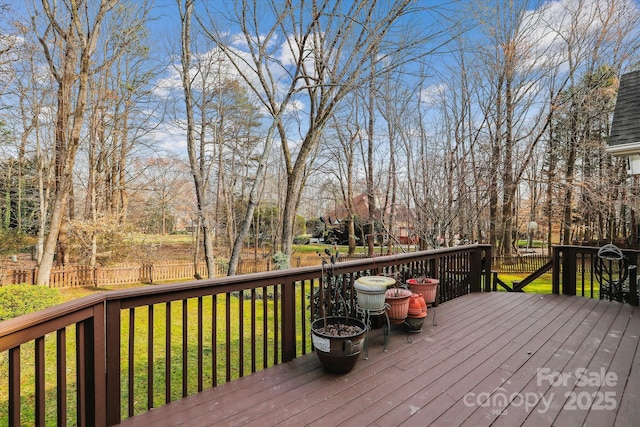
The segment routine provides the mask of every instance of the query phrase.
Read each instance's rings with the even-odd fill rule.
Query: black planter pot
[[[312,341],[314,345],[315,351],[325,370],[330,373],[343,374],[350,372],[356,364],[360,354],[361,345],[363,341],[366,328],[363,322],[357,319],[348,317],[327,317],[326,321],[326,325],[345,325],[358,327],[359,331],[350,335],[338,336],[328,335],[320,331],[325,325],[323,317],[312,322]]]
[[[403,325],[404,329],[408,332],[415,333],[421,332],[424,320],[424,317],[420,318],[410,317],[408,317],[404,320]]]

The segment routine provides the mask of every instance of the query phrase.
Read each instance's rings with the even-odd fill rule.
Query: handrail
[[[593,298],[597,297],[602,298],[597,287],[600,285],[595,274],[594,264],[600,247],[587,247],[571,245],[558,245],[553,247],[553,283],[553,293],[561,293],[567,295],[579,295]],[[628,274],[629,292],[627,298],[628,303],[635,306],[639,305],[638,279],[637,272],[639,250],[622,249],[622,253],[628,260],[629,270]]]
[[[51,333],[56,332],[56,371],[66,373],[68,368],[76,370],[75,376],[77,424],[81,426],[95,425],[104,427],[106,418],[106,394],[103,386],[105,374],[104,298],[100,295],[94,295],[5,321],[0,323],[0,353],[8,350],[8,407],[7,420],[9,425],[20,425],[21,409],[21,344],[34,341],[35,372],[34,387],[34,419],[36,425],[45,425],[46,420],[45,411],[47,397],[45,371],[45,337]],[[56,381],[56,401],[58,420],[66,420],[67,416],[66,398],[68,385],[66,375],[58,375]],[[66,326],[75,325],[75,367],[69,366],[66,350],[68,343]]]
[[[8,351],[8,425],[19,425],[21,413],[33,410],[36,425],[45,425],[46,405],[55,399],[58,423],[63,426],[75,411],[77,425],[109,426],[119,423],[123,416],[128,417],[265,367],[284,362],[311,351],[310,332],[312,306],[322,272],[320,265],[285,270],[105,292],[93,295],[0,323],[0,355]],[[439,303],[471,292],[490,291],[491,245],[469,245],[341,262],[335,265],[334,274],[344,276],[350,286],[361,275],[386,274],[423,274],[440,279]],[[25,391],[19,385],[34,373],[34,408],[25,408]],[[69,381],[67,375],[57,375],[53,386],[45,371],[48,365],[47,356],[54,354],[54,371],[74,373]],[[77,404],[67,402],[67,391],[75,387]],[[33,358],[32,369],[22,365],[26,356]],[[0,425],[4,402],[0,398]],[[34,342],[33,352],[26,344]]]
[[[55,323],[66,323],[64,322],[55,322],[62,317],[69,316],[83,312],[94,307],[95,305],[103,303],[105,299],[103,293],[99,293],[60,304],[35,312],[0,322],[0,352],[8,349],[15,345],[11,337],[16,334],[29,334],[27,341],[35,338],[40,335],[32,336],[29,332],[39,325],[49,325],[43,329],[47,333],[55,332],[60,327]]]

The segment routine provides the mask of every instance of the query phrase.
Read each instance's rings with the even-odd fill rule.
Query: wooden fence
[[[155,282],[188,279],[193,279],[195,275],[193,263],[187,262],[172,262],[174,263],[162,264],[128,265],[113,267],[96,267],[73,265],[52,268],[50,277],[49,286],[55,288],[65,288],[91,286],[100,286],[121,285],[137,283],[151,283]],[[37,269],[12,269],[0,268],[0,286],[19,283],[34,284],[37,274]],[[202,278],[206,276],[206,263],[199,263],[198,272]]]
[[[494,256],[492,262],[492,269],[495,271],[505,273],[530,273],[537,270],[548,262],[551,258],[551,256],[540,254],[530,254],[523,256]]]
[[[128,265],[112,267],[96,267],[73,265],[52,268],[49,286],[56,288],[65,288],[91,286],[104,286],[123,285],[137,283],[149,283],[190,279],[195,277],[193,262],[173,262],[165,264]],[[34,284],[37,274],[37,269],[9,269],[0,267],[0,286],[23,283],[28,284]],[[272,267],[268,259],[260,260],[241,260],[237,269],[237,274],[246,274],[270,271]],[[319,257],[293,257],[290,265],[295,268],[306,266],[319,265],[321,261]],[[227,265],[224,263],[215,263],[215,277],[227,276]],[[198,273],[202,278],[207,276],[206,264],[201,262],[198,267]]]

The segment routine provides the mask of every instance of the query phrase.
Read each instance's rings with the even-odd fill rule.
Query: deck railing
[[[312,350],[309,333],[314,303],[322,272],[320,265],[286,270],[100,293],[0,323],[0,425],[50,425],[107,426],[175,400],[276,364],[289,361]],[[472,292],[491,291],[491,246],[471,245],[453,248],[378,257],[337,263],[333,274],[341,275],[348,287],[361,275],[392,274],[405,278],[422,275],[438,278],[441,282],[437,302],[443,302]],[[551,261],[536,272],[552,271],[554,293],[598,298],[600,288],[594,269],[599,247],[555,246]],[[628,270],[626,302],[638,306],[636,266],[639,251],[624,250]]]
[[[0,323],[0,424],[13,426],[50,424],[88,426],[114,425],[127,418],[189,395],[310,352],[311,306],[323,270],[318,266],[108,292],[98,294]],[[344,262],[335,266],[335,274],[342,275],[351,286],[357,277],[376,274],[423,275],[439,278],[441,284],[438,301],[442,302],[475,291],[490,290],[491,247],[487,245],[469,245],[455,248],[396,255]]]
[[[555,294],[576,295],[591,298],[610,299],[639,306],[639,295],[637,269],[638,255],[640,251],[627,249],[620,250],[621,259],[610,259],[605,256],[599,256],[599,252],[603,247],[565,246],[558,245],[553,247],[551,258],[528,276],[522,280],[509,285],[498,278],[498,271],[493,271],[492,285],[494,291],[499,289],[514,292],[524,292],[525,288],[545,273],[552,272],[552,287],[551,292]],[[617,268],[617,272],[612,271]],[[618,291],[613,292],[614,288]]]
[[[592,298],[601,298],[601,278],[596,273],[596,264],[600,247],[566,246],[554,246],[553,251],[552,264],[551,268],[553,276],[552,283],[552,292],[556,294],[577,295]],[[624,302],[637,306],[639,302],[637,272],[638,250],[625,250],[621,251],[624,256],[627,269],[625,283],[625,297]]]

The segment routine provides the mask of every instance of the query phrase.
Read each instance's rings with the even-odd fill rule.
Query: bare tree
[[[48,203],[48,195],[52,180],[50,175],[52,159],[46,141],[50,140],[50,126],[47,126],[49,110],[51,111],[52,87],[55,83],[42,75],[40,58],[38,54],[38,46],[30,36],[31,28],[19,22],[15,22],[15,33],[20,35],[21,43],[16,43],[12,52],[12,60],[3,67],[4,76],[3,80],[9,84],[8,88],[13,96],[7,98],[7,106],[6,113],[15,137],[15,144],[12,154],[17,160],[17,187],[15,192],[17,197],[14,205],[15,211],[11,213],[15,220],[16,229],[20,232],[38,229],[37,256],[41,258],[46,226],[46,215]],[[28,201],[27,190],[28,169],[31,169],[34,176],[33,189],[37,195]],[[35,206],[33,212],[26,212],[25,202]],[[10,71],[12,78],[6,75]]]
[[[576,183],[581,162],[579,156],[585,145],[593,139],[593,123],[602,122],[608,123],[613,104],[609,101],[602,103],[602,89],[610,85],[611,74],[621,69],[626,62],[638,51],[637,39],[630,35],[640,22],[640,16],[637,9],[626,2],[617,0],[610,0],[595,4],[583,0],[565,5],[564,14],[571,17],[570,21],[562,27],[555,23],[551,27],[557,34],[566,62],[569,85],[563,96],[563,103],[559,107],[566,120],[553,132],[562,139],[562,133],[569,137],[564,140],[567,149],[563,164],[563,187],[562,244],[572,243],[573,235]],[[600,148],[606,135],[602,135],[598,138]],[[594,117],[594,105],[598,111]],[[609,71],[601,72],[605,66]]]
[[[203,128],[207,126],[206,118],[202,112],[200,139],[196,137],[196,130],[192,72],[192,55],[191,50],[192,20],[194,5],[194,0],[187,0],[179,3],[181,26],[181,74],[185,105],[187,147],[192,176],[193,176],[196,195],[197,217],[197,230],[202,232],[205,253],[204,255],[209,277],[213,277],[215,272],[212,234],[210,230],[211,223],[207,208],[207,188],[212,164],[211,157],[207,155],[206,140]],[[199,260],[197,245],[194,257],[194,263],[197,272],[197,264]]]
[[[321,140],[320,135],[340,102],[351,92],[373,78],[411,59],[416,40],[405,34],[401,37],[392,37],[391,33],[413,10],[410,1],[400,0],[379,3],[361,0],[353,2],[349,1],[297,3],[285,2],[236,2],[229,14],[219,11],[209,13],[211,21],[205,25],[209,34],[270,115],[280,143],[286,166],[287,186],[281,244],[281,251],[290,255],[292,246],[295,214],[310,156]],[[226,24],[222,29],[218,24],[217,16],[238,24],[242,32],[243,50],[229,41]],[[286,116],[291,108],[301,108],[307,124],[293,132],[286,124]],[[406,55],[401,62],[387,63],[388,53],[404,50]],[[268,14],[271,18],[263,19],[263,14]],[[268,139],[264,147],[271,146]],[[300,142],[292,144],[298,137]]]
[[[325,135],[328,140],[324,151],[326,159],[319,167],[322,175],[326,178],[327,172],[332,176],[331,182],[324,183],[327,185],[333,185],[339,189],[340,198],[346,209],[346,227],[348,235],[348,254],[352,255],[355,251],[356,245],[355,221],[358,213],[354,204],[355,189],[356,183],[357,163],[361,163],[357,158],[357,143],[360,138],[360,125],[357,117],[358,109],[354,107],[358,102],[358,97],[352,95],[352,108],[342,114],[334,116]]]
[[[219,145],[217,156],[216,191],[217,217],[216,222],[220,228],[226,228],[226,239],[222,246],[229,246],[236,240],[238,227],[242,223],[244,216],[243,211],[251,189],[256,162],[256,158],[259,154],[261,140],[258,132],[261,125],[261,115],[257,108],[251,103],[244,86],[235,80],[225,80],[220,85],[215,95],[215,111],[217,116],[216,127],[216,138]]]
[[[477,46],[487,86],[479,101],[486,120],[490,151],[489,164],[489,210],[490,220],[489,239],[492,244],[499,242],[499,253],[510,253],[516,245],[516,224],[514,223],[518,185],[534,154],[536,145],[542,140],[551,121],[554,105],[567,80],[554,78],[559,71],[557,59],[552,50],[553,45],[539,43],[540,34],[549,34],[550,30],[541,24],[539,15],[529,13],[526,2],[497,2],[493,7],[482,11],[481,19],[490,42],[488,48]],[[550,97],[544,103],[545,95]]]
[[[0,19],[0,74],[2,78],[0,81],[0,96],[5,94],[8,87],[16,75],[12,73],[10,65],[19,57],[17,52],[19,47],[18,38],[24,34],[24,28],[17,24],[18,28],[11,29],[10,25],[16,26],[16,24],[10,23],[8,18],[12,15],[11,6],[3,1],[0,5],[0,14],[3,16]]]
[[[148,12],[146,8],[132,8],[120,7],[103,24],[108,36],[102,38],[101,50],[96,53],[109,65],[102,68],[100,74],[94,74],[89,80],[90,88],[89,93],[90,101],[87,109],[86,142],[86,156],[87,173],[83,180],[85,195],[84,214],[81,221],[97,223],[106,217],[116,224],[125,224],[128,207],[128,168],[134,148],[140,141],[140,136],[151,127],[148,123],[151,114],[139,110],[149,95],[151,78],[155,75],[155,71],[149,64],[149,50],[146,43],[143,23]],[[90,264],[95,265],[97,250],[97,233],[91,237],[92,245]],[[119,56],[109,60],[110,52],[119,51],[119,46],[124,46]],[[99,227],[84,227],[98,231]]]
[[[93,7],[83,1],[51,2],[43,0],[40,8],[34,8],[33,21],[34,29],[40,32],[38,37],[49,66],[50,72],[56,81],[58,86],[55,137],[55,180],[56,184],[52,201],[52,208],[48,232],[36,281],[39,285],[48,283],[54,255],[62,225],[66,218],[70,193],[72,185],[72,174],[84,122],[90,74],[94,71],[92,62],[105,16],[116,4],[116,0],[104,0]],[[41,26],[39,19],[44,20]]]
[[[185,196],[191,193],[193,185],[189,183],[189,169],[183,161],[176,157],[163,156],[146,160],[144,165],[137,165],[143,172],[138,179],[138,184],[143,195],[143,201],[148,208],[145,214],[140,215],[153,228],[153,232],[164,234],[174,230],[169,225],[169,217],[175,223],[179,216],[184,214],[186,208],[190,206],[190,200]]]

